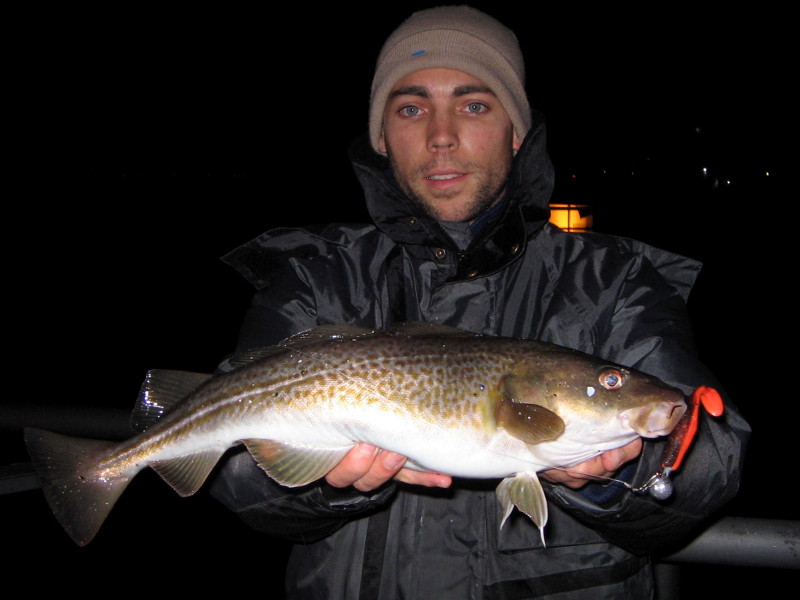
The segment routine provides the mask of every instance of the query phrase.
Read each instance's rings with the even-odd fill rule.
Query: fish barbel
[[[251,353],[235,370],[214,376],[176,371],[150,370],[131,421],[140,433],[121,443],[83,439],[30,428],[25,431],[26,444],[51,509],[68,534],[81,546],[91,541],[130,480],[144,467],[151,467],[183,497],[197,492],[226,450],[242,442],[265,473],[285,487],[303,486],[323,477],[359,441],[408,456],[407,466],[465,478],[502,479],[496,491],[506,519],[516,505],[543,531],[547,518],[547,503],[536,471],[575,465],[640,437],[669,435],[687,408],[683,393],[648,375],[560,346],[536,341],[478,335],[447,327],[409,322],[387,332],[344,326],[322,326],[287,339],[276,347]]]

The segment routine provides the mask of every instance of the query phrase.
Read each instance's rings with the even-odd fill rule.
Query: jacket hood
[[[507,186],[502,201],[476,220],[481,226],[465,249],[459,248],[440,223],[428,216],[405,195],[390,175],[388,159],[373,150],[366,135],[355,141],[350,148],[350,156],[356,175],[364,190],[368,212],[377,227],[398,243],[448,249],[456,252],[459,259],[455,279],[470,278],[495,272],[523,253],[529,235],[544,226],[550,215],[549,203],[554,183],[554,171],[546,149],[545,123],[542,114],[534,111],[532,127],[514,158]]]

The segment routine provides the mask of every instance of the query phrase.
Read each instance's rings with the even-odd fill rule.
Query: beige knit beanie
[[[381,132],[384,107],[391,89],[398,80],[415,71],[426,68],[448,68],[463,71],[482,81],[492,89],[509,115],[519,139],[523,139],[530,128],[531,114],[524,86],[525,76],[523,57],[515,34],[497,20],[482,12],[468,6],[443,6],[415,12],[390,35],[379,54],[371,90],[369,128],[371,144],[376,151]]]

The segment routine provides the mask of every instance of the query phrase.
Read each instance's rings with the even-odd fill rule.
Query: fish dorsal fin
[[[524,472],[501,481],[496,490],[497,498],[504,512],[500,527],[503,526],[515,506],[522,512],[532,519],[539,529],[543,545],[545,545],[544,536],[544,528],[548,519],[548,508],[543,488],[535,472]]]
[[[556,439],[563,433],[565,426],[563,419],[556,413],[538,404],[522,402],[516,399],[513,392],[515,388],[514,381],[516,376],[507,376],[503,383],[503,392],[498,400],[495,410],[496,425],[506,430],[512,435],[528,444],[538,444]]]
[[[227,371],[234,370],[266,357],[291,350],[301,350],[306,347],[326,341],[351,340],[390,335],[421,336],[437,335],[441,336],[448,335],[452,336],[473,337],[477,335],[461,329],[440,324],[412,321],[396,324],[388,331],[352,325],[328,324],[322,325],[300,332],[285,339],[274,346],[254,348],[227,358],[221,365],[221,369]]]
[[[165,412],[182,400],[212,376],[208,374],[174,370],[153,369],[148,371],[139,391],[139,396],[132,412],[130,420],[131,426],[134,431],[142,432],[151,426],[162,417]]]
[[[428,336],[432,335],[443,336],[450,336],[473,337],[479,335],[454,327],[440,324],[417,321],[410,321],[408,322],[398,323],[392,326],[391,333],[396,335],[419,336]]]
[[[472,337],[476,335],[461,329],[444,325],[413,321],[395,324],[389,331],[352,325],[328,324],[322,325],[300,332],[285,339],[274,346],[255,348],[229,357],[222,363],[221,368],[226,371],[233,370],[267,357],[290,350],[301,350],[308,346],[313,345],[326,341],[351,340],[390,335],[420,336],[429,335],[451,335],[466,337]]]
[[[203,484],[211,471],[215,466],[225,450],[213,449],[175,459],[154,462],[150,465],[179,495],[184,497],[193,495]]]
[[[320,448],[296,446],[275,441],[259,439],[250,439],[243,442],[259,466],[273,479],[280,484],[289,487],[298,487],[316,481],[328,473],[335,465],[339,463],[352,446],[337,448]]]
[[[303,331],[288,338],[280,342],[279,346],[285,348],[296,348],[311,344],[315,344],[321,341],[351,339],[386,335],[386,332],[381,330],[351,325],[345,325],[325,324]]]
[[[434,335],[440,336],[449,335],[472,337],[478,335],[455,327],[439,324],[419,321],[397,322],[387,331],[351,325],[321,325],[294,335],[279,344],[284,347],[290,347],[327,340],[364,338],[385,335],[427,336]]]
[[[263,347],[253,348],[243,352],[232,355],[223,361],[219,367],[224,371],[232,371],[262,359],[292,350],[301,350],[306,347],[326,341],[331,341],[369,337],[377,335],[386,335],[384,331],[349,325],[336,325],[331,324],[319,326],[301,332],[283,340],[276,345]]]
[[[286,348],[278,346],[266,346],[251,349],[227,357],[219,366],[220,370],[228,372],[241,368],[259,360],[282,353],[286,352]]]

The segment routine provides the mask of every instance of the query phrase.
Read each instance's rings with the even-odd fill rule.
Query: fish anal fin
[[[192,496],[201,487],[223,454],[224,450],[213,449],[197,453],[174,459],[153,462],[150,466],[182,497]]]
[[[313,482],[327,474],[344,456],[351,448],[351,446],[336,448],[322,448],[298,446],[269,440],[257,439],[244,440],[245,445],[259,466],[273,479],[280,484],[289,487],[298,487]]]
[[[502,480],[495,492],[504,513],[501,523],[501,529],[515,506],[532,520],[539,529],[543,545],[545,545],[544,536],[544,528],[548,519],[548,507],[543,488],[535,472],[525,472]]]
[[[563,433],[565,426],[563,419],[556,413],[538,404],[521,402],[513,400],[507,389],[498,400],[495,409],[495,421],[498,427],[504,428],[512,435],[528,444],[537,444],[556,439]]]

